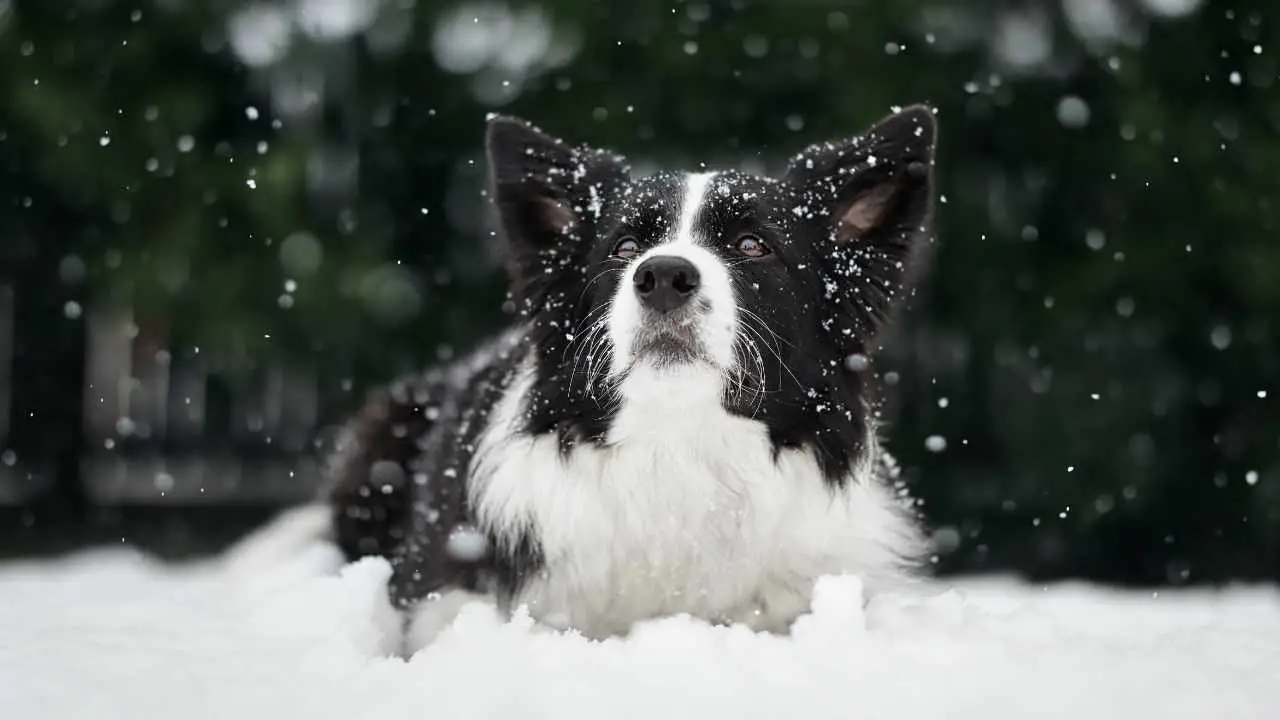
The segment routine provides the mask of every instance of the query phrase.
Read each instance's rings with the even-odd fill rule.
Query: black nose
[[[646,260],[637,267],[633,279],[636,292],[643,305],[659,312],[670,312],[686,304],[700,286],[700,275],[696,267],[688,260],[676,256],[660,255]]]

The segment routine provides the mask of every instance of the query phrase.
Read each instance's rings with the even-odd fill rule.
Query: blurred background
[[[852,135],[899,104],[931,102],[941,116],[939,242],[921,286],[878,357],[889,443],[932,525],[941,572],[1015,572],[1037,579],[1076,577],[1142,586],[1280,578],[1280,242],[1279,3],[1185,0],[668,0],[660,3],[581,0],[0,0],[0,557],[51,555],[91,545],[130,543],[174,559],[212,553],[317,487],[316,463],[338,423],[375,383],[457,353],[503,323],[504,282],[483,189],[481,138],[486,112],[519,113],[559,136],[621,150],[640,165],[709,163],[771,169],[808,142]]]

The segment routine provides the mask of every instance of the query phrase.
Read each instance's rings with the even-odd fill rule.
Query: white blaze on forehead
[[[679,222],[671,241],[677,244],[697,244],[693,232],[694,222],[705,201],[714,177],[717,173],[711,172],[692,173],[685,176],[680,208]]]

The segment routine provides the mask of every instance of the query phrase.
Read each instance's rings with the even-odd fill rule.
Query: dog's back
[[[440,383],[427,383],[424,378],[420,385],[408,389],[408,380],[398,384],[405,392],[382,389],[372,395],[343,431],[329,468],[330,486],[327,499],[333,513],[333,529],[336,541],[348,561],[371,555],[394,556],[404,539],[412,507],[411,464],[420,453],[419,440],[430,433],[435,423],[428,399],[444,390]]]
[[[402,605],[449,585],[473,589],[485,583],[484,570],[501,571],[504,564],[486,553],[459,551],[458,532],[476,535],[476,544],[487,550],[488,540],[476,530],[467,495],[467,472],[488,413],[505,388],[520,341],[519,333],[507,332],[481,345],[469,354],[418,375],[403,377],[371,395],[339,435],[327,469],[329,483],[326,500],[331,512],[333,538],[348,561],[368,556],[386,556],[393,564],[392,599]]]

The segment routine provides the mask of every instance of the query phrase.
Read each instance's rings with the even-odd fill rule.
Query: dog
[[[676,614],[782,634],[808,609],[814,582],[826,574],[857,574],[871,593],[909,581],[924,568],[927,547],[919,518],[878,441],[868,354],[898,301],[910,291],[920,250],[932,241],[936,114],[922,105],[897,111],[854,138],[809,146],[776,178],[729,170],[637,174],[614,152],[568,144],[513,116],[489,116],[484,142],[511,283],[512,327],[455,362],[397,382],[373,395],[343,430],[328,467],[327,509],[332,536],[348,560],[380,555],[391,562],[390,599],[405,615],[410,646],[427,645],[467,599],[487,596],[506,614],[522,606],[539,625],[601,638],[624,635],[639,621]]]

